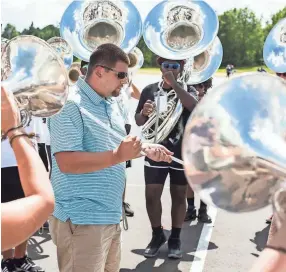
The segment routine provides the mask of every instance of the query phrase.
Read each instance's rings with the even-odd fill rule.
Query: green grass
[[[253,67],[241,67],[235,68],[237,74],[238,73],[252,72],[256,72],[257,70],[260,66],[255,66]],[[219,73],[223,73],[225,74],[226,72],[225,68],[221,68],[216,72]],[[269,73],[273,73],[270,69],[264,66],[261,66]]]
[[[252,67],[241,67],[235,68],[237,74],[248,72],[256,72],[257,70],[260,66],[256,66]],[[139,73],[146,74],[159,74],[160,72],[159,68],[141,68],[139,71]],[[220,68],[216,73],[216,75],[224,75],[226,74],[225,69],[226,68]],[[271,70],[264,66],[262,67],[269,73],[273,73]]]

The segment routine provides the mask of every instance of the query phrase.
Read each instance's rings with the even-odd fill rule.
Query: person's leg
[[[183,223],[185,218],[186,208],[187,185],[187,181],[183,169],[174,169],[170,168],[170,191],[172,202],[172,208],[171,212],[172,220],[172,231],[168,241],[169,252],[168,257],[171,258],[182,258],[181,245],[180,236]]]
[[[145,250],[144,257],[153,257],[157,255],[161,246],[166,242],[166,238],[164,234],[161,222],[162,211],[161,198],[162,193],[165,181],[169,171],[168,168],[158,168],[145,166],[144,170],[146,187],[145,189],[146,207],[148,215],[151,225],[153,231],[152,234],[152,239]]]
[[[78,225],[72,224],[70,220],[63,222],[52,216],[50,219],[50,231],[53,241],[57,248],[57,253],[58,267],[60,272],[100,272],[104,271],[110,250],[113,252],[113,258],[109,258],[109,262],[121,256],[115,252],[115,246],[114,241],[118,242],[118,225]]]
[[[104,272],[119,272],[120,268],[121,254],[121,229],[119,224],[114,226],[112,242],[108,253],[106,262]]]
[[[187,209],[185,217],[185,221],[192,221],[196,219],[197,215],[196,216],[196,211],[194,201],[194,192],[190,186],[191,185],[187,185]]]
[[[134,211],[131,208],[129,203],[125,202],[126,190],[127,179],[127,175],[126,174],[125,186],[123,196],[123,206],[126,216],[131,217],[135,216],[134,215]],[[131,167],[131,161],[127,161],[126,164],[126,169]]]
[[[41,156],[42,161],[44,164],[47,172],[49,172],[49,163],[47,151],[46,147],[44,143],[38,143],[38,151],[40,158]]]
[[[39,272],[44,272],[45,270],[39,266],[34,263],[31,258],[28,257],[26,253],[27,247],[27,242],[29,241],[26,241],[24,242],[16,247],[15,246],[14,257],[14,264],[17,269],[17,271],[23,271]]]
[[[208,215],[207,210],[207,206],[201,199],[200,204],[200,208],[198,214],[198,220],[203,223],[212,223],[212,220],[210,216]]]
[[[21,258],[25,257],[27,248],[27,242],[29,241],[24,241],[23,243],[15,247],[14,254],[14,258],[17,259],[23,259]]]
[[[3,258],[1,262],[1,271],[13,272],[15,267],[13,261],[13,249],[9,249],[11,250],[3,251],[2,254]]]

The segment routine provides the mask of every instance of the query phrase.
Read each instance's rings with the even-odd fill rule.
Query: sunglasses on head
[[[119,72],[112,68],[102,65],[96,65],[98,66],[106,69],[107,70],[114,72],[116,74],[117,74],[118,79],[124,79],[128,77],[128,73],[126,72]]]
[[[169,69],[176,70],[180,68],[180,64],[179,63],[175,63],[163,62],[161,65],[162,68],[165,69]]]

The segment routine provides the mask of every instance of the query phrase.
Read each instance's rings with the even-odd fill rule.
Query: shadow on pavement
[[[183,272],[179,268],[180,262],[193,262],[195,257],[192,253],[195,253],[200,237],[204,224],[198,223],[195,225],[191,225],[191,227],[189,223],[184,223],[182,230],[181,236],[183,256],[181,260],[176,260],[168,259],[167,255],[168,251],[167,243],[161,247],[159,254],[154,258],[146,259],[137,265],[135,269],[131,269],[121,268],[120,272],[165,272]],[[144,255],[144,249],[135,249],[131,251],[138,255]],[[215,244],[210,242],[208,250],[216,249],[218,248]],[[164,260],[164,262],[158,266],[154,267],[157,260]],[[171,231],[165,231],[166,237],[169,237]],[[195,261],[200,260],[196,259]]]
[[[255,244],[256,244],[256,250],[260,252],[263,250],[266,245],[268,237],[269,229],[270,229],[270,225],[267,225],[264,229],[260,231],[255,233],[255,235],[254,239],[250,239],[251,242]],[[251,254],[255,256],[258,254]]]
[[[34,260],[39,260],[44,259],[50,257],[50,255],[46,255],[44,254],[44,250],[42,246],[42,244],[49,242],[51,239],[51,237],[48,229],[44,229],[42,234],[41,232],[41,234],[37,231],[28,241],[28,249],[27,247],[28,255],[30,258]]]

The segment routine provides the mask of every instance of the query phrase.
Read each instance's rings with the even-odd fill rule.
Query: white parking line
[[[215,221],[217,214],[217,210],[215,207],[209,206],[208,213],[209,215],[212,219],[212,224],[204,224],[200,237],[198,244],[190,270],[190,272],[203,272],[205,261],[207,256],[208,248],[214,226]]]

